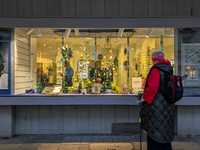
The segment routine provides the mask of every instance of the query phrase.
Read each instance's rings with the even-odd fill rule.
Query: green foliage
[[[106,86],[109,87],[110,87],[111,83],[110,85],[110,78],[109,78],[107,73],[106,82]]]
[[[79,95],[81,92],[82,86],[81,82],[79,82],[78,91]]]
[[[71,60],[69,59],[73,57],[73,53],[72,49],[67,47],[66,45],[66,47],[62,46],[61,51],[61,53],[64,59],[66,59]]]
[[[106,83],[104,82],[103,81],[101,89],[101,93],[105,93],[106,91]]]
[[[40,82],[39,81],[37,89],[37,93],[39,93],[40,94],[43,90],[42,83]]]
[[[118,68],[118,60],[116,56],[114,60],[113,59],[114,67],[116,68],[116,72]]]
[[[111,85],[112,93],[118,94],[119,92],[119,87],[116,85],[118,84],[113,82]]]
[[[63,91],[63,93],[68,93],[68,85],[66,81],[64,84]]]
[[[48,71],[54,71],[54,69],[51,65],[50,63],[49,67],[46,67]]]

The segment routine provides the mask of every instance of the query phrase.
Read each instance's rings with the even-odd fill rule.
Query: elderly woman
[[[166,74],[159,69],[159,71],[157,68],[160,68],[170,74],[173,74],[173,69],[169,61],[164,60],[164,53],[160,51],[156,51],[152,53],[152,54],[153,67],[157,67],[150,70],[149,74],[148,74],[145,86],[145,91],[143,96],[142,99],[144,102],[142,102],[141,115],[141,125],[142,129],[146,131],[148,135],[147,138],[147,144],[148,150],[172,150],[171,143],[173,141],[174,135],[174,111],[175,107],[174,103],[169,103],[163,95],[165,82],[165,78]]]

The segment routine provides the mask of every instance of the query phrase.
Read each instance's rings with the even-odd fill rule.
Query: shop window
[[[165,54],[165,59],[169,60],[174,68],[174,29],[170,28],[160,28],[150,29],[146,28],[124,29],[121,35],[119,35],[120,31],[119,29],[79,29],[78,35],[74,29],[46,29],[48,28],[38,29],[41,33],[38,37],[38,32],[32,31],[27,35],[28,28],[15,29],[16,41],[21,41],[15,51],[20,59],[15,58],[16,64],[22,64],[15,72],[15,79],[18,79],[18,85],[20,88],[15,88],[15,94],[33,94],[37,95],[44,94],[62,94],[66,95],[73,94],[133,94],[143,90],[147,75],[152,65],[151,57],[151,53],[156,50],[162,50]],[[38,93],[33,93],[34,91]]]

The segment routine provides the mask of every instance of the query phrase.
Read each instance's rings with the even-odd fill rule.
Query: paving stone
[[[76,142],[80,143],[81,142],[81,138],[84,136],[75,135],[71,136],[70,135],[66,136],[63,140],[62,143],[72,143]]]
[[[88,150],[89,145],[87,144],[82,144],[76,143],[74,144],[61,144],[58,150]]]
[[[179,143],[180,145],[183,149],[184,150],[200,150],[200,146],[196,143],[194,142],[181,142]]]
[[[18,147],[19,148],[15,150],[37,150],[38,148],[41,144],[35,143],[34,144],[30,143],[28,144],[22,144],[22,145]]]
[[[22,150],[20,148],[21,144],[0,144],[0,150]]]
[[[133,141],[134,139],[130,136],[117,136],[118,143],[119,142],[135,142]]]
[[[90,150],[106,150],[110,149],[113,150],[111,149],[120,150],[133,150],[133,147],[131,143],[91,143],[90,146]]]
[[[175,150],[184,150],[180,145],[180,143],[178,142],[172,142],[172,149]]]
[[[38,149],[39,150],[58,150],[58,148],[59,148],[61,144],[57,143],[43,143],[45,144],[41,144]]]
[[[115,136],[100,136],[100,142],[117,142],[117,137]]]
[[[140,150],[140,142],[135,142],[131,143],[133,147],[134,150]],[[147,143],[146,142],[142,142],[142,150],[146,150],[147,148]]]

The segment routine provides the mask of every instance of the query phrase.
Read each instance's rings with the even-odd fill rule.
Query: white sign
[[[142,87],[142,78],[140,77],[132,77],[132,87],[135,89],[141,89]]]

